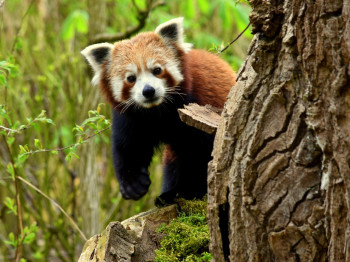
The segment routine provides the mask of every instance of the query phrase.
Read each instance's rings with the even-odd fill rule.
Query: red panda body
[[[230,66],[224,61],[217,56],[202,50],[198,50],[194,49],[185,55],[183,69],[184,74],[183,91],[186,93],[192,93],[196,98],[196,103],[203,105],[209,104],[219,108],[223,108],[225,102],[229,91],[235,83],[235,75]]]
[[[162,194],[159,199],[166,202],[171,202],[177,196],[188,198],[201,197],[207,192],[207,165],[211,158],[211,153],[213,145],[213,136],[186,125],[180,121],[177,110],[186,104],[194,102],[203,105],[208,104],[223,108],[228,92],[235,83],[235,74],[227,63],[222,60],[217,56],[201,50],[191,50],[191,45],[183,42],[182,19],[178,18],[158,26],[155,32],[142,33],[129,40],[124,40],[113,45],[105,43],[90,46],[82,51],[96,73],[92,83],[99,84],[102,91],[113,108],[112,142],[113,162],[123,197],[129,199],[138,199],[146,193],[150,184],[148,169],[155,148],[161,144],[166,144],[163,157],[164,171]]]

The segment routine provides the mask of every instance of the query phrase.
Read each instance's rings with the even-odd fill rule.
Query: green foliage
[[[63,23],[63,25],[61,31],[61,36],[63,40],[71,40],[74,36],[75,33],[79,33],[86,34],[88,31],[88,21],[89,17],[87,12],[83,10],[74,10],[73,12],[69,14]]]
[[[194,200],[192,201],[180,200],[180,211],[179,216],[168,225],[167,226],[163,225],[158,229],[158,233],[162,233],[167,234],[161,242],[161,248],[156,251],[156,262],[173,262],[177,261],[190,262],[201,261],[199,262],[209,261],[213,258],[209,252],[208,254],[209,246],[209,240],[210,238],[206,215],[207,202],[205,198],[204,200]]]
[[[10,198],[11,197],[6,197],[5,201],[4,202],[5,206],[9,209],[8,213],[12,213],[17,216],[17,207],[15,203],[14,199]]]
[[[8,86],[8,83],[7,76],[13,77],[17,76],[18,72],[19,72],[18,67],[14,64],[8,61],[0,61],[0,86]]]

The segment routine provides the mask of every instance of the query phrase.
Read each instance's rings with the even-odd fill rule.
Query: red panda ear
[[[107,43],[101,43],[99,44],[94,44],[87,47],[85,49],[81,51],[81,53],[87,60],[93,69],[95,74],[92,80],[93,84],[98,84],[99,82],[102,66],[105,62],[108,62],[111,58],[111,53],[114,46],[114,45]]]
[[[155,33],[165,40],[166,43],[172,45],[176,43],[178,47],[179,47],[185,51],[186,53],[191,50],[192,44],[186,43],[184,43],[183,26],[183,17],[179,17],[168,21],[159,25],[155,30]]]

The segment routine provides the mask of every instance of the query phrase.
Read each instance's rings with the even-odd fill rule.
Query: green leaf
[[[65,159],[66,160],[64,161],[71,162],[72,158],[72,155],[70,151],[66,156]]]
[[[95,116],[97,117],[91,117],[85,120],[82,124],[82,126],[85,126],[86,124],[95,122],[99,120],[100,118],[100,116]]]
[[[18,155],[18,157],[16,163],[17,165],[21,165],[22,164],[28,159],[29,155],[25,154],[22,154]]]
[[[82,33],[84,34],[88,32],[88,16],[87,12],[83,11],[78,12],[80,13],[76,13],[75,17],[76,27],[77,32]]]
[[[19,145],[20,150],[20,154],[23,154],[27,152],[26,148],[24,147],[26,146]]]
[[[61,29],[61,38],[64,40],[68,40],[73,38],[74,34],[75,27],[73,21],[73,19],[71,15],[69,15],[64,21],[63,25]]]
[[[9,212],[7,213],[12,213],[17,216],[17,205],[15,204],[15,200],[10,198],[11,197],[6,197],[5,201],[4,202],[5,206],[9,209]]]
[[[42,149],[43,147],[39,139],[35,139],[34,142],[35,147],[39,149]]]
[[[7,142],[10,146],[14,143],[15,139],[14,137],[7,137]]]
[[[13,232],[9,233],[9,241],[5,240],[4,242],[7,244],[11,245],[15,247],[17,247],[17,240],[16,240]]]
[[[7,170],[13,180],[14,180],[15,175],[14,168],[12,164],[13,163],[9,163],[7,166]]]
[[[86,34],[88,31],[88,21],[89,17],[87,12],[83,10],[74,10],[73,12],[68,15],[63,24],[61,31],[61,36],[63,40],[68,40],[72,39],[75,33],[76,32]]]
[[[33,242],[34,239],[35,241],[36,234],[33,232],[32,232],[28,234],[24,237],[23,242],[25,244],[29,244]]]
[[[55,125],[55,124],[52,119],[46,118],[45,122],[50,124]]]
[[[76,153],[72,152],[71,151],[71,155],[78,159],[79,159],[79,157]]]
[[[0,86],[7,86],[8,84],[7,80],[5,76],[6,75],[0,74]]]

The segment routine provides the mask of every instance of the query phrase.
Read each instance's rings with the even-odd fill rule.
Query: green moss
[[[179,261],[188,262],[200,262],[209,261],[213,258],[209,252],[209,230],[206,215],[207,203],[206,198],[202,200],[194,200],[190,201],[186,200],[179,200],[179,216],[168,225],[162,225],[157,232],[166,234],[166,235],[161,242],[161,248],[156,251],[156,255],[155,262],[175,262]]]

